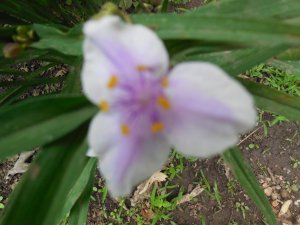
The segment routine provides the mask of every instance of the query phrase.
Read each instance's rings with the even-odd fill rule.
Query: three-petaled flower
[[[178,151],[191,156],[206,157],[217,154],[236,143],[238,139],[238,135],[249,130],[255,125],[256,113],[252,98],[239,83],[232,79],[221,69],[209,63],[199,62],[181,63],[169,71],[169,60],[167,52],[162,42],[153,31],[142,25],[125,24],[118,16],[107,16],[99,20],[92,20],[87,22],[84,27],[85,38],[84,45],[84,63],[82,73],[82,81],[84,93],[92,102],[100,107],[101,111],[92,121],[89,129],[88,138],[89,148],[88,155],[99,157],[99,165],[100,171],[105,178],[110,192],[114,196],[123,196],[129,194],[134,186],[162,167],[168,158],[170,148],[174,147]]]

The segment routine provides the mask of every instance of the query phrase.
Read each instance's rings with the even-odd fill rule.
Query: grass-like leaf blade
[[[226,162],[231,168],[236,178],[242,186],[251,199],[255,202],[257,207],[260,209],[266,220],[270,225],[276,225],[276,219],[273,212],[268,200],[261,188],[256,178],[248,164],[245,161],[242,155],[238,149],[234,148],[226,151],[222,156]]]
[[[0,159],[3,159],[11,155],[37,147],[51,142],[59,138],[78,127],[83,123],[88,121],[98,110],[91,106],[83,96],[52,96],[50,97],[42,97],[22,102],[11,106],[3,107],[0,111],[1,130],[0,131]]]
[[[95,175],[96,169],[96,165],[94,162],[94,165],[90,174],[87,174],[88,178],[88,182],[83,191],[80,197],[77,201],[75,205],[73,207],[70,213],[68,221],[68,225],[85,225],[86,223],[89,206],[89,204],[91,197],[92,190],[94,182]]]
[[[83,142],[87,128],[87,126],[84,126],[65,137],[45,147],[39,154],[36,160],[31,165],[28,172],[24,176],[13,193],[5,210],[0,223],[2,225],[14,225],[18,224],[27,225],[44,225],[57,224],[66,215],[62,215],[64,204],[63,204],[66,200],[69,192],[82,172],[88,162],[88,159],[85,155],[87,148],[86,144]]]

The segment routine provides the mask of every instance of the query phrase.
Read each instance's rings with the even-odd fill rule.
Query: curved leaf
[[[20,182],[10,198],[7,206],[1,219],[0,225],[14,225],[18,224],[27,225],[56,225],[65,215],[62,214],[65,202],[69,192],[84,169],[88,162],[88,158],[85,155],[87,147],[83,141],[87,130],[85,126],[69,135],[47,146],[41,151],[36,159],[31,165],[29,169]]]
[[[15,105],[4,107],[0,111],[1,130],[0,131],[0,159],[4,158],[22,151],[26,151],[53,141],[61,137],[79,126],[90,119],[95,114],[96,110],[94,107],[90,106],[85,98],[81,96],[65,96],[55,97],[43,97],[22,102]]]

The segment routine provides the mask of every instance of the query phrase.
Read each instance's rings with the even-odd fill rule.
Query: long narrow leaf
[[[90,158],[82,172],[78,178],[76,182],[68,194],[64,207],[62,215],[67,215],[73,207],[74,205],[83,194],[87,194],[83,192],[89,184],[90,180],[94,180],[94,176],[95,170],[97,164],[97,160],[94,158]]]
[[[162,39],[169,40],[179,39],[186,40],[186,39],[212,41],[246,44],[254,46],[260,45],[269,46],[270,42],[273,45],[280,44],[292,44],[299,45],[300,41],[300,26],[291,25],[279,20],[271,19],[242,18],[238,19],[230,16],[220,16],[216,15],[210,16],[195,15],[183,14],[185,15],[165,14],[158,14],[154,15],[136,15],[133,17],[134,21],[148,26],[155,30]]]
[[[63,138],[58,141],[47,146],[42,150],[37,158],[31,165],[29,170],[25,175],[12,195],[0,222],[1,225],[14,225],[18,224],[27,225],[55,225],[63,218],[62,211],[69,192],[78,178],[88,161],[88,159],[85,155],[87,147],[83,142],[86,131],[86,127],[84,127]]]
[[[31,149],[51,142],[61,137],[67,133],[78,127],[85,122],[89,120],[96,111],[96,109],[90,106],[83,97],[45,97],[20,103],[16,105],[3,108],[0,112],[1,129],[0,132],[0,159],[4,158],[22,151],[26,151]]]
[[[207,61],[218,65],[224,69],[229,75],[236,76],[244,72],[245,72],[253,67],[258,64],[266,61],[272,57],[276,55],[281,53],[290,47],[287,45],[278,45],[280,46],[265,47],[259,48],[243,49],[228,51],[219,52],[204,54],[191,54],[185,55],[181,54],[175,55],[171,60],[176,62],[185,61]]]
[[[287,18],[296,17],[300,15],[300,2],[297,0],[245,0],[222,0],[208,5],[203,7],[199,7],[192,10],[189,14],[212,15],[228,15],[233,16],[239,18],[249,17],[258,18],[282,18],[286,19]]]
[[[272,66],[287,72],[288,73],[295,75],[300,77],[300,61],[289,61],[291,60],[285,61],[277,60],[273,60],[268,63],[268,64]]]
[[[267,87],[267,86],[244,80],[241,80],[242,84],[254,95],[255,102],[258,107],[267,111],[282,115],[292,120],[296,120],[300,121],[300,98],[287,95],[274,89]]]
[[[96,164],[95,163],[93,169],[91,173],[87,175],[89,178],[88,183],[85,187],[82,194],[72,209],[69,216],[68,225],[85,225],[86,223],[89,206],[89,204],[91,197],[92,190],[94,182],[96,168]]]
[[[224,159],[230,166],[236,178],[242,186],[251,199],[256,203],[256,205],[261,211],[267,221],[270,225],[274,225],[278,223],[276,223],[276,219],[273,212],[269,202],[261,188],[256,178],[248,164],[244,160],[242,155],[238,149],[231,149],[222,154]]]

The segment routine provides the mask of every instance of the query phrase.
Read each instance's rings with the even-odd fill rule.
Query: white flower
[[[256,113],[252,98],[240,84],[231,78],[222,70],[216,66],[209,63],[192,62],[179,64],[169,72],[169,60],[167,52],[163,44],[156,34],[146,27],[141,25],[126,24],[117,16],[107,16],[100,20],[92,20],[86,23],[84,27],[85,38],[84,45],[84,63],[82,73],[82,82],[84,92],[91,102],[99,106],[101,110],[91,123],[88,135],[89,148],[88,155],[98,157],[100,172],[105,177],[110,193],[114,196],[123,196],[131,193],[132,187],[148,177],[155,171],[161,168],[168,158],[170,148],[174,147],[178,151],[190,156],[207,157],[220,153],[237,142],[239,134],[247,131],[255,125]]]

